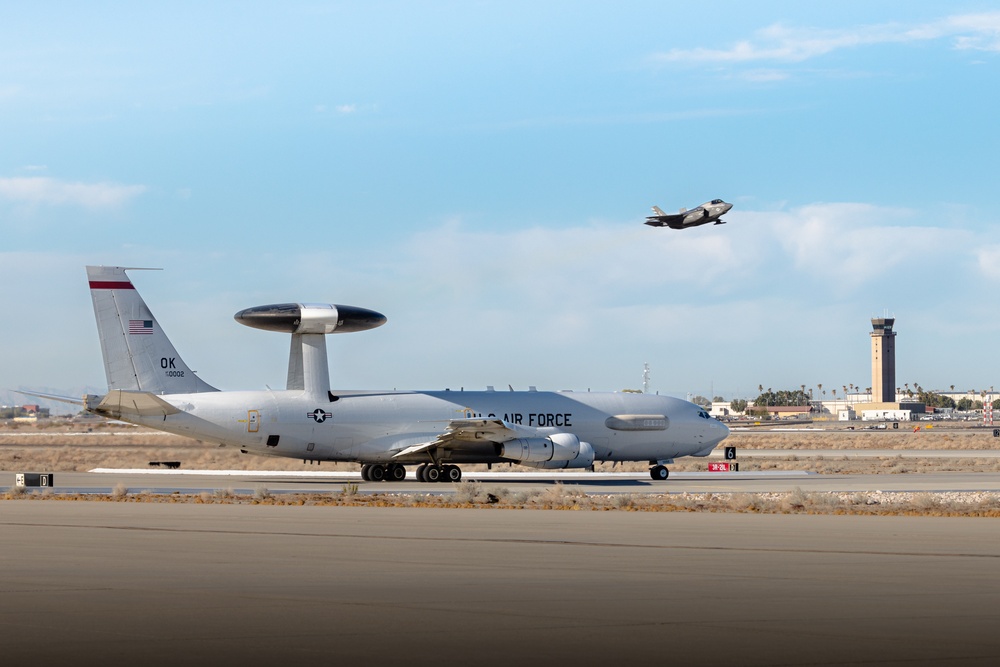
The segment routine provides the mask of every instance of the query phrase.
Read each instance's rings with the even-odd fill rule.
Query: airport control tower
[[[896,401],[895,352],[895,338],[896,334],[893,330],[894,318],[871,318],[873,330],[871,334],[872,350],[872,402],[891,403]]]

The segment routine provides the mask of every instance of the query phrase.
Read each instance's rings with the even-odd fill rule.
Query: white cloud
[[[1000,12],[989,12],[988,13],[961,15],[946,19],[946,25],[957,33],[955,46],[959,49],[969,49],[996,52],[1000,52]]]
[[[790,27],[780,24],[774,24],[756,32],[752,39],[738,41],[728,49],[713,49],[700,47],[693,49],[674,49],[652,55],[651,60],[658,63],[744,63],[765,61],[782,62],[799,62],[825,55],[838,50],[879,44],[920,42],[948,38],[952,39],[954,48],[987,51],[1000,51],[1000,11],[987,13],[955,15],[928,23],[910,26],[894,23],[850,27],[846,29],[828,29],[804,27]]]
[[[978,269],[982,276],[989,280],[1000,282],[1000,245],[994,244],[981,246],[975,251]]]
[[[325,114],[332,110],[335,113],[341,115],[351,115],[363,112],[373,111],[374,105],[361,105],[354,103],[345,103],[332,106],[332,108],[325,104],[316,104],[313,108],[314,112],[318,114]]]
[[[781,244],[793,266],[801,272],[812,275],[823,275],[843,285],[855,287],[892,275],[904,265],[933,264],[942,251],[956,246],[959,234],[952,230],[906,224],[913,214],[905,210],[861,204],[840,203],[810,205],[773,218],[770,223],[776,241]]]
[[[95,209],[117,208],[146,191],[147,187],[140,185],[126,185],[106,182],[94,183],[68,182],[46,177],[13,177],[0,179],[0,199],[19,204],[36,205],[67,205]]]

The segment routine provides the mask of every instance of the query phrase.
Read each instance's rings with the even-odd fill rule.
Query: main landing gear
[[[416,470],[416,479],[421,482],[460,482],[462,478],[462,471],[457,465],[447,464],[442,465],[422,464]],[[361,470],[362,480],[371,482],[394,481],[402,481],[406,479],[406,470],[404,466],[397,463],[391,464],[363,464]]]
[[[380,482],[383,481],[403,481],[406,477],[406,470],[404,466],[400,464],[393,463],[388,465],[376,464],[366,464],[362,465],[361,474],[364,481]]]
[[[649,472],[652,479],[655,480],[660,481],[668,479],[669,475],[669,470],[664,466],[659,464],[650,468]]]
[[[460,482],[462,477],[461,469],[457,465],[447,464],[442,465],[426,464],[421,464],[417,469],[416,474],[417,480],[423,482]]]

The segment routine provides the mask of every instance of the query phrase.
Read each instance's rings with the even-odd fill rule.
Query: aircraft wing
[[[117,417],[123,414],[142,416],[165,416],[181,412],[179,409],[152,393],[123,390],[111,390],[93,410],[95,413]]]
[[[393,455],[394,459],[437,448],[452,449],[461,448],[463,444],[480,444],[484,442],[501,443],[530,434],[523,428],[500,419],[477,419],[469,418],[450,420],[445,431],[434,440],[406,447]]]

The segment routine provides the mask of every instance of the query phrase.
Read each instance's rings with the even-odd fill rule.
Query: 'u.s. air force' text
[[[513,424],[540,427],[570,427],[573,425],[571,419],[573,414],[569,413],[529,413],[526,415],[522,413],[505,413],[502,417],[503,421]],[[498,418],[498,415],[491,413],[486,418],[494,419]],[[483,415],[475,415],[469,414],[470,417],[474,416],[481,418]]]

